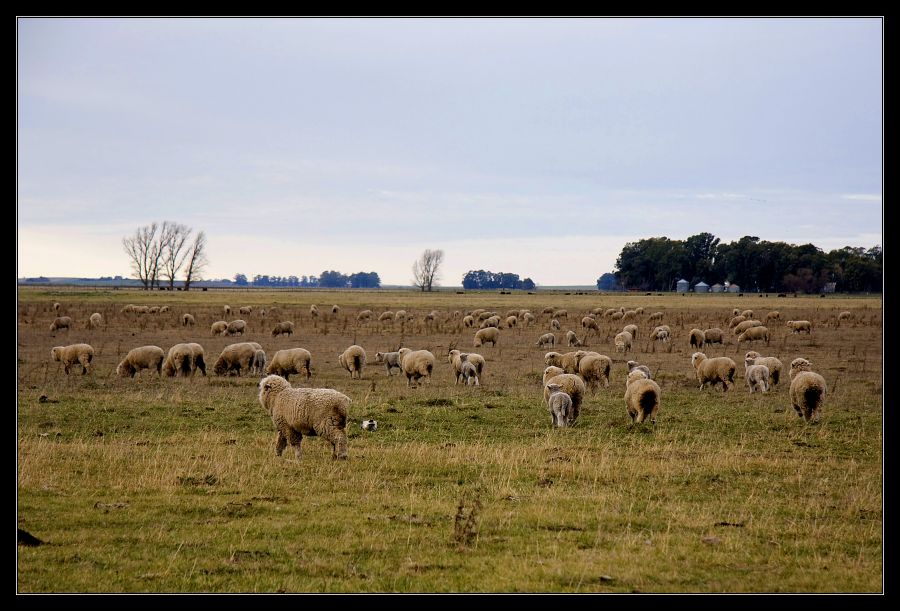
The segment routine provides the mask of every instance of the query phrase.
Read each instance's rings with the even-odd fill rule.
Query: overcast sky
[[[120,239],[152,221],[173,220],[207,232],[209,246],[207,278],[231,278],[235,274],[316,275],[325,270],[378,272],[384,284],[410,284],[412,263],[426,247],[445,250],[442,285],[458,285],[467,269],[513,272],[543,285],[590,284],[613,267],[623,244],[656,235],[679,239],[707,230],[727,242],[745,235],[830,248],[882,244],[883,25],[880,19],[774,20],[214,20],[18,19],[17,24],[18,277],[131,275]]]

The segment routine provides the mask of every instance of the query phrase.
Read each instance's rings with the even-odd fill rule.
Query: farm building
[[[686,279],[682,279],[677,281],[676,286],[676,292],[682,293],[686,293],[689,287],[689,283]]]
[[[702,281],[694,285],[694,293],[709,293],[709,285]]]

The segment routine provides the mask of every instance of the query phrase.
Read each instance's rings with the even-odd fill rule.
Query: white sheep
[[[563,355],[555,351],[551,351],[546,353],[544,359],[546,365],[550,366],[554,366],[562,368],[562,357]]]
[[[632,338],[631,334],[626,331],[623,331],[616,335],[614,340],[616,352],[621,352],[626,353],[632,349]]]
[[[160,310],[160,306],[152,306],[150,307],[149,308],[148,313],[153,314],[159,314]]]
[[[588,316],[583,317],[581,322],[583,330],[586,334],[590,330],[592,330],[599,334],[599,325],[593,317]]]
[[[357,318],[357,323],[364,323],[369,322],[373,315],[372,311],[367,309],[362,311],[358,313]]]
[[[294,448],[296,460],[300,460],[302,436],[320,436],[333,445],[333,458],[346,459],[348,455],[346,428],[350,403],[349,397],[333,389],[321,389],[292,388],[288,381],[278,375],[269,375],[259,382],[259,402],[269,414],[278,433],[275,448],[276,456],[280,456],[288,443]]]
[[[393,368],[402,369],[400,363],[400,354],[399,350],[394,352],[376,352],[375,357],[375,363],[380,364],[384,364],[388,375],[391,376],[391,372]]]
[[[557,331],[561,329],[561,325],[559,320],[554,318],[550,321],[549,325],[549,329],[553,331],[553,330]]]
[[[61,304],[57,302],[55,302],[52,307],[55,312],[57,313],[59,312],[61,308]]]
[[[555,346],[556,338],[553,333],[545,333],[539,337],[535,345],[540,348],[552,348]]]
[[[352,345],[339,355],[339,365],[349,372],[351,380],[356,372],[357,379],[361,379],[361,375],[366,363],[366,355],[365,350],[360,346],[356,345]]]
[[[90,364],[94,355],[94,349],[88,344],[81,343],[67,346],[59,346],[51,348],[51,360],[63,363],[65,373],[68,375],[72,366],[79,363],[82,367],[82,376],[90,371]]]
[[[623,314],[621,318],[622,321],[625,321],[637,318],[638,314],[636,310],[626,310]]]
[[[690,332],[689,340],[690,342],[690,348],[700,350],[704,347],[705,339],[705,335],[703,331],[694,327]]]
[[[747,309],[742,311],[740,315],[744,316],[748,319],[752,319],[753,317],[753,310]]]
[[[629,332],[632,336],[632,339],[635,340],[638,338],[638,326],[634,324],[630,324],[623,327],[623,331]],[[665,328],[668,329],[668,327]]]
[[[271,333],[272,337],[276,337],[282,335],[292,336],[294,329],[294,325],[292,321],[283,321],[275,325]]]
[[[749,319],[742,315],[737,315],[732,318],[729,323],[729,328],[733,328],[737,325]]]
[[[779,382],[780,374],[783,366],[781,361],[775,357],[764,357],[755,351],[748,351],[745,356],[745,367],[751,365],[764,365],[769,369],[771,384],[776,386]]]
[[[635,368],[627,377],[624,398],[626,405],[627,412],[631,419],[632,425],[641,423],[648,419],[654,425],[660,404],[661,390],[656,382],[646,377],[645,372]]]
[[[228,323],[225,333],[225,335],[231,336],[238,335],[243,335],[246,329],[246,323],[243,319],[238,319]]]
[[[66,315],[62,317],[56,317],[50,326],[50,331],[54,332],[58,330],[64,329],[68,331],[72,325],[72,319]]]
[[[659,312],[655,312],[649,315],[648,320],[648,322],[653,321],[662,320],[664,315],[664,313],[660,311]]]
[[[230,344],[223,349],[213,367],[214,373],[218,376],[223,376],[235,371],[239,377],[244,369],[250,370],[253,364],[257,351],[262,349],[261,345],[255,342],[242,342],[240,343]]]
[[[318,308],[316,304],[311,304],[310,307],[310,314],[311,318],[316,319],[319,317],[320,313]]]
[[[584,380],[588,387],[598,386],[602,383],[604,388],[608,388],[610,383],[609,378],[612,362],[610,358],[601,354],[590,352],[578,357],[577,365],[578,373]]]
[[[277,351],[273,356],[266,367],[265,373],[271,375],[278,375],[288,380],[290,375],[295,374],[301,375],[305,374],[307,383],[311,376],[311,355],[309,351],[303,348],[292,348]]]
[[[734,335],[737,336],[749,329],[755,327],[761,326],[764,324],[758,320],[745,320],[734,327],[733,330]]]
[[[186,313],[182,315],[182,326],[194,326],[196,323],[195,317],[192,314]]]
[[[490,327],[499,328],[500,322],[500,316],[490,316],[482,321],[480,328],[482,329]]]
[[[745,376],[750,394],[752,394],[757,390],[763,393],[768,392],[770,375],[769,369],[764,365],[758,365],[752,364],[746,365]]]
[[[242,306],[240,307],[239,308],[239,314],[244,315],[250,315],[252,312],[252,306]]]
[[[480,378],[485,364],[485,360],[482,355],[475,353],[463,353],[455,349],[449,351],[448,360],[453,367],[456,374],[457,385],[462,377],[462,371],[463,363],[469,362],[475,367],[476,373]]]
[[[340,307],[336,304],[332,306],[331,311],[333,315],[335,315],[339,314],[340,310]]]
[[[96,312],[91,314],[86,324],[86,328],[91,329],[99,329],[102,324],[102,315]]]
[[[661,341],[665,343],[669,342],[670,331],[667,326],[659,326],[654,329],[651,333],[649,337],[650,341]]]
[[[465,385],[468,386],[472,381],[474,386],[480,386],[477,368],[475,365],[467,360],[463,360],[461,363],[461,368],[460,375],[464,381]]]
[[[779,320],[781,315],[779,311],[770,311],[766,316],[766,321],[773,320]]]
[[[407,311],[402,309],[395,312],[394,317],[395,322],[405,322],[407,319]]]
[[[722,329],[718,328],[712,328],[704,330],[704,338],[705,344],[713,344],[717,343],[720,344],[725,345],[725,335]]]
[[[568,426],[570,419],[575,420],[572,416],[573,410],[573,402],[571,397],[566,393],[561,390],[561,385],[554,383],[546,385],[549,392],[549,396],[547,402],[551,417],[551,425],[558,428],[564,428]]]
[[[563,369],[559,367],[550,365],[546,367],[543,373],[542,378],[542,382],[545,386],[549,380],[554,377],[561,374],[565,373]]]
[[[568,347],[579,347],[583,345],[581,340],[577,336],[575,332],[569,329],[566,333],[566,343]]]
[[[225,335],[228,328],[228,322],[224,321],[217,321],[212,324],[210,329],[212,336]]]
[[[555,319],[564,318],[568,319],[568,315],[567,310],[563,309],[556,309],[552,314],[552,318],[557,318]]]
[[[701,391],[708,382],[712,387],[721,382],[723,386],[723,392],[727,391],[729,382],[734,386],[734,377],[736,365],[732,359],[728,357],[722,357],[708,358],[703,352],[696,352],[692,354],[691,362],[696,371],[697,378],[700,383],[700,389]]]
[[[578,375],[563,373],[550,378],[546,383],[544,387],[544,403],[549,406],[550,390],[548,385],[558,385],[561,391],[569,395],[572,401],[572,408],[567,417],[567,425],[570,426],[574,425],[580,413],[580,407],[586,391],[586,387],[584,382]]]
[[[159,313],[167,313],[170,311],[170,307],[168,305],[164,305],[159,308]]]
[[[153,345],[149,345],[132,349],[126,355],[121,362],[117,365],[116,374],[120,377],[133,377],[143,369],[155,370],[160,378],[162,367],[166,354],[160,347]]]
[[[506,327],[511,329],[517,327],[518,317],[514,315],[512,316],[508,316],[505,321]]]
[[[408,348],[400,348],[400,359],[401,369],[406,376],[408,381],[406,385],[411,386],[412,381],[415,381],[418,387],[419,379],[424,377],[430,379],[435,363],[435,357],[429,350],[421,350],[413,351]]]
[[[749,328],[738,336],[737,340],[738,348],[741,343],[745,342],[760,341],[758,340],[765,341],[768,345],[769,339],[769,332],[767,328],[763,326],[756,326]]]
[[[790,376],[791,380],[790,395],[792,405],[796,412],[808,422],[818,420],[827,392],[825,380],[821,375],[812,371],[810,362],[803,358],[796,358],[791,362]]]
[[[194,378],[195,372],[199,369],[204,376],[206,375],[205,354],[204,350],[200,344],[194,343],[180,343],[171,347],[168,352],[162,366],[162,373],[168,377],[179,376]]]
[[[838,321],[847,320],[852,320],[853,316],[852,312],[848,311],[843,311],[839,313],[838,317]]]
[[[481,329],[475,333],[473,343],[474,347],[479,347],[487,343],[491,343],[494,347],[499,340],[500,334],[499,328],[489,327],[484,329]]]
[[[523,327],[527,327],[535,323],[535,316],[530,312],[525,312],[522,316]]]
[[[224,305],[223,308],[223,312],[225,316],[227,316],[231,314],[231,307],[228,305]]]
[[[807,331],[807,334],[811,334],[812,325],[809,321],[803,320],[796,321],[790,320],[792,321],[787,321],[786,326],[792,330],[792,333],[796,333],[798,334],[803,331]]]
[[[462,321],[465,327],[470,328],[474,326],[475,320],[474,322],[474,317],[470,315],[467,315],[463,317]]]

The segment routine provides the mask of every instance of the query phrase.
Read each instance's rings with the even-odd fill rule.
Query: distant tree
[[[535,284],[531,278],[525,278],[522,282],[522,286],[520,287],[524,290],[531,291],[535,289]]]
[[[349,276],[350,288],[380,288],[381,283],[378,274],[375,272],[359,272]]]
[[[248,280],[245,274],[237,273],[234,277],[234,281],[236,285],[241,286],[248,286]]]
[[[436,250],[426,249],[412,267],[413,275],[413,285],[423,291],[432,291],[433,287],[439,279],[440,267],[443,261],[444,255],[444,251],[439,249]]]
[[[620,290],[620,288],[617,280],[615,274],[608,272],[601,275],[596,282],[598,290],[603,291],[613,291]]]
[[[188,291],[192,282],[201,279],[203,270],[208,263],[205,251],[206,245],[206,237],[204,232],[200,231],[196,236],[193,243],[189,248],[186,258],[184,287],[184,291]]]
[[[348,286],[349,280],[347,276],[339,272],[331,270],[333,271],[324,271],[319,277],[319,286],[327,288],[345,288]]]
[[[155,281],[161,254],[157,237],[159,226],[155,221],[149,225],[140,227],[136,230],[133,236],[122,238],[123,246],[129,259],[136,278],[140,280],[145,290],[149,290]]]
[[[168,221],[164,221],[161,226],[160,234],[162,275],[168,279],[170,291],[173,289],[176,275],[184,263],[186,256],[190,253],[185,248],[191,233],[192,229],[184,225]]]

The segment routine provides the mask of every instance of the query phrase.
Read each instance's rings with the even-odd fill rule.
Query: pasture
[[[602,295],[380,292],[203,292],[75,291],[19,288],[17,309],[17,525],[46,542],[38,547],[18,547],[17,590],[27,592],[878,592],[883,590],[883,329],[881,298],[786,298],[726,295]],[[275,431],[257,398],[259,376],[214,376],[211,365],[226,344],[256,340],[270,357],[281,348],[302,347],[312,352],[312,386],[335,388],[351,398],[348,461],[332,461],[329,443],[305,437],[303,461],[274,455]],[[599,331],[586,337],[587,347],[612,358],[611,387],[588,392],[575,428],[553,429],[541,396],[545,349],[534,344],[550,328],[546,307],[566,308],[554,351],[569,352],[562,339],[569,328],[582,337],[581,319],[591,308],[644,308],[644,314],[624,323],[597,316]],[[150,344],[166,349],[183,341],[204,346],[209,376],[166,378],[144,370],[133,379],[115,376],[116,365],[131,348]],[[699,390],[687,337],[692,328],[722,327],[728,342],[704,350],[710,356],[728,355],[738,364],[734,388]],[[795,415],[788,394],[790,361],[799,355],[809,359],[829,385],[822,418],[810,425]],[[648,365],[663,392],[657,423],[631,426],[623,401],[627,360]],[[477,307],[499,312],[528,308],[538,320],[529,328],[502,329],[498,345],[475,348],[461,315]],[[402,346],[430,350],[438,360],[431,378],[410,389],[404,376],[389,376],[373,355]],[[768,393],[749,394],[743,375],[746,350],[780,358],[785,365],[781,382]],[[738,346],[728,326],[733,308],[754,310],[756,319],[778,309],[769,342]],[[51,347],[82,342],[93,345],[92,373],[67,375],[50,357]],[[458,385],[446,354],[453,348],[481,354],[487,360],[480,387]],[[353,343],[365,348],[369,360],[359,381],[338,366],[338,355]],[[249,330],[239,338],[211,336],[213,321],[245,319]],[[639,326],[632,353],[616,353],[612,340],[627,322]],[[170,307],[162,314],[122,314],[127,303]],[[51,333],[55,301],[74,326]],[[403,309],[413,318],[403,323],[378,322],[380,313]],[[656,323],[672,327],[669,344],[648,340]],[[811,320],[812,334],[792,334],[786,320]],[[271,328],[279,321],[294,321],[294,335],[272,337]],[[105,319],[98,330],[83,325],[93,311]],[[375,433],[359,428],[365,418],[379,421]],[[194,315],[196,327],[181,326],[183,313]],[[370,322],[356,321],[364,308],[374,312]],[[647,322],[653,312],[663,312],[661,322]],[[852,319],[837,321],[840,311],[851,311]]]

